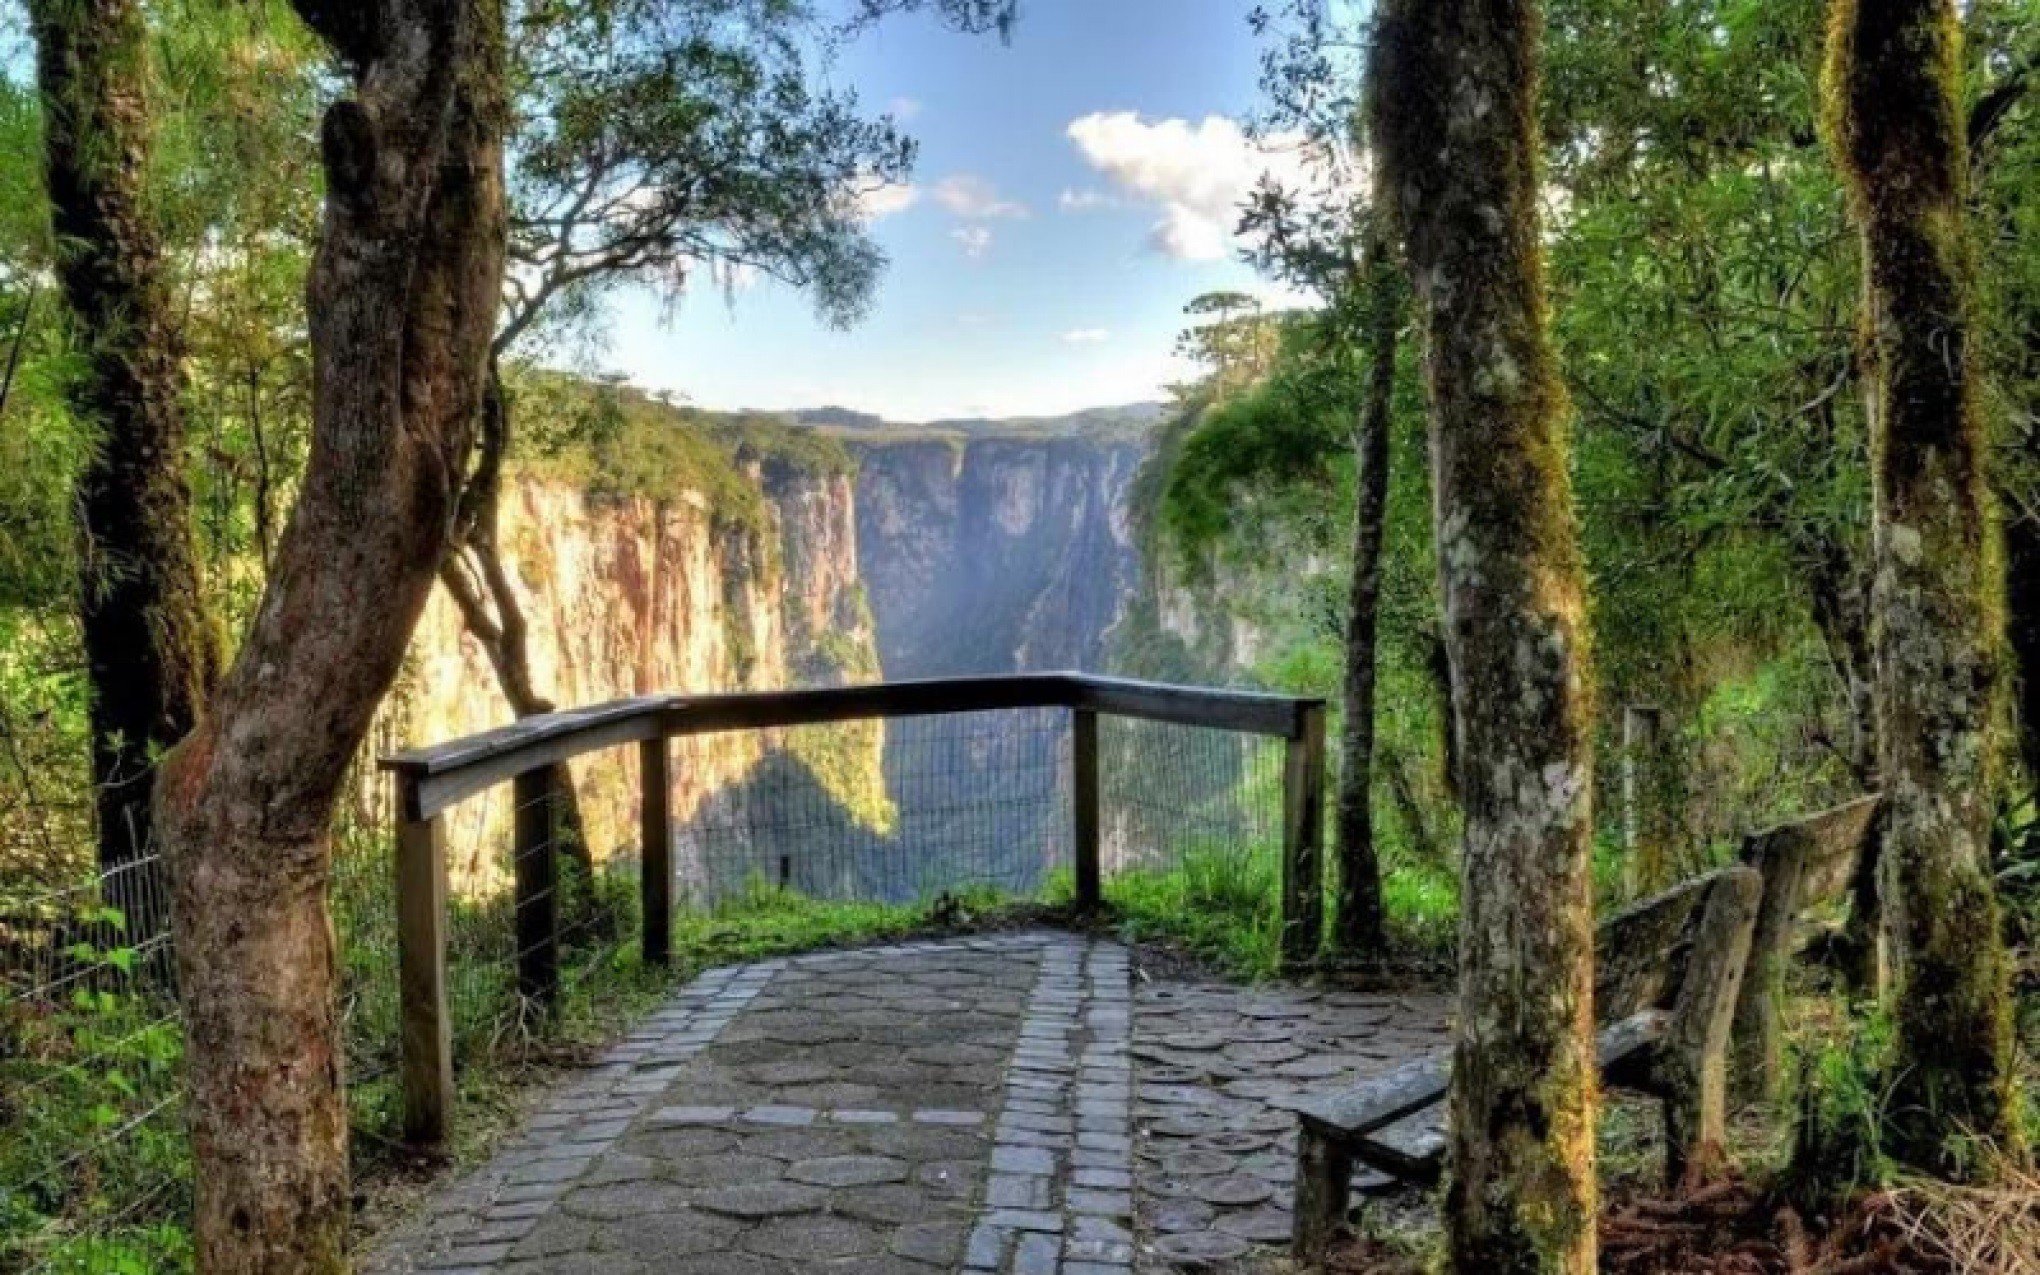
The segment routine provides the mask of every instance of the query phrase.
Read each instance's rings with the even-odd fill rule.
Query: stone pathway
[[[1447,997],[1362,994],[1288,987],[1246,988],[1220,983],[1156,983],[1143,986],[1136,1001],[1133,1052],[1138,1078],[1135,1118],[1141,1267],[1150,1271],[1223,1265],[1250,1257],[1257,1246],[1284,1247],[1290,1238],[1297,1130],[1290,1104],[1298,1095],[1349,1085],[1447,1045]],[[1356,1193],[1391,1190],[1392,1180],[1362,1169],[1356,1177]]]
[[[505,1150],[383,1239],[361,1264],[365,1275],[423,1272],[504,1275],[798,1275],[826,1270],[844,1275],[1114,1275],[1231,1263],[1286,1242],[1295,1123],[1282,1104],[1300,1090],[1373,1072],[1442,1040],[1442,1002],[1168,983],[1133,987],[1125,948],[1057,932],[1030,932],[806,956],[707,973],[548,1103]]]

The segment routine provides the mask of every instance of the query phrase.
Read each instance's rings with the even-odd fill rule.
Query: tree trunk
[[[1678,775],[1676,738],[1668,736],[1663,707],[1632,703],[1623,709],[1622,812],[1628,891],[1639,898],[1666,888],[1695,868],[1683,846],[1682,793]]]
[[[1813,549],[1815,560],[1809,576],[1813,616],[1843,688],[1848,708],[1849,737],[1843,759],[1864,792],[1877,790],[1878,740],[1867,574],[1842,543],[1822,536]]]
[[[1864,340],[1871,390],[1875,679],[1883,776],[1888,794],[1881,897],[1894,965],[1898,1044],[1890,1110],[1896,1154],[1921,1167],[1960,1172],[1957,1135],[1990,1138],[2012,1148],[2020,1133],[2013,1091],[2009,972],[1989,869],[1991,724],[2002,613],[1996,546],[1987,507],[1986,442],[1979,402],[1964,242],[1966,151],[1960,110],[1960,20],[1953,0],[1838,0],[1831,13],[1827,74],[1831,137],[1862,240],[1865,267]]]
[[[1537,100],[1542,17],[1536,4],[1493,0],[1390,0],[1375,27],[1373,106],[1385,187],[1393,195],[1425,334],[1437,540],[1465,819],[1459,997],[1450,1104],[1452,1177],[1444,1204],[1451,1261],[1459,1272],[1590,1272],[1595,1266],[1593,975],[1591,832],[1592,754],[1582,566],[1576,543],[1564,432],[1566,406],[1546,328],[1538,220]]]
[[[1368,380],[1366,400],[1354,432],[1356,505],[1345,659],[1345,710],[1342,728],[1340,781],[1335,819],[1340,875],[1334,934],[1335,947],[1347,954],[1378,952],[1385,944],[1385,921],[1380,866],[1374,843],[1371,801],[1374,769],[1378,605],[1389,471],[1389,442],[1401,308],[1399,283],[1384,234],[1371,234],[1361,284],[1366,289]]]
[[[388,0],[374,7],[299,0],[298,10],[352,72],[353,93],[330,108],[321,128],[327,186],[323,233],[307,291],[314,369],[314,434],[309,467],[248,637],[205,722],[166,759],[157,792],[158,825],[172,860],[177,948],[190,1042],[187,1104],[195,1161],[197,1262],[208,1275],[345,1271],[348,1200],[334,939],[327,913],[331,817],[345,774],[396,671],[444,553],[480,409],[505,252],[501,131],[505,120],[503,11],[488,0]]]
[[[2007,635],[2018,673],[2015,698],[2019,753],[2030,785],[2040,788],[2040,516],[2021,508],[2005,522]]]
[[[1409,843],[1409,849],[1416,861],[1429,866],[1444,866],[1447,862],[1447,851],[1439,834],[1435,831],[1410,773],[1412,759],[1405,751],[1390,749],[1385,752],[1387,781],[1400,826]]]
[[[58,273],[87,362],[72,392],[72,407],[100,436],[79,481],[77,500],[81,633],[92,700],[90,712],[99,858],[109,902],[126,913],[128,941],[143,945],[158,936],[168,922],[168,892],[154,854],[150,801],[157,756],[193,729],[219,670],[217,634],[203,607],[184,467],[185,423],[180,397],[179,336],[159,240],[146,200],[150,144],[147,27],[137,0],[36,0],[31,9],[45,127],[45,169],[58,252]]]

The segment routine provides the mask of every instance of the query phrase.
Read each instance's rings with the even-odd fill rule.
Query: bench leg
[[[1293,1216],[1293,1255],[1299,1264],[1322,1265],[1346,1217],[1353,1172],[1353,1161],[1346,1149],[1306,1127],[1299,1134],[1295,1208]]]
[[[1763,881],[1754,870],[1742,869],[1727,874],[1712,888],[1692,950],[1667,1037],[1660,1050],[1655,1072],[1664,1101],[1667,1184],[1674,1191],[1692,1188],[1720,1173],[1724,1160],[1727,1061],[1736,1007],[1763,892]]]
[[[1662,1104],[1665,1129],[1665,1166],[1668,1191],[1686,1192],[1719,1176],[1726,1165],[1724,1096],[1719,1067],[1705,1068],[1700,1076],[1687,1075],[1682,1084],[1669,1087]]]

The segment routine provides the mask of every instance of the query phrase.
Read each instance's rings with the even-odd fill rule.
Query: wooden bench
[[[1718,1168],[1725,1125],[1727,1056],[1733,1015],[1759,909],[1763,879],[1751,867],[1734,866],[1708,873],[1627,909],[1603,923],[1597,934],[1596,996],[1599,1064],[1608,1083],[1660,1097],[1665,1118],[1667,1177],[1678,1183],[1694,1182]],[[1353,1088],[1301,1100],[1293,1246],[1299,1262],[1319,1262],[1345,1218],[1356,1161],[1406,1181],[1436,1182],[1447,1152],[1442,1103],[1449,1089],[1450,1052],[1441,1050]]]
[[[1800,943],[1798,919],[1807,909],[1848,896],[1852,902],[1851,941],[1862,949],[1854,973],[1865,991],[1879,986],[1873,844],[1883,798],[1873,795],[1753,834],[1744,841],[1741,861],[1761,874],[1764,884],[1763,896],[1736,1011],[1734,1073],[1738,1091],[1754,1097],[1775,1094],[1782,1076],[1779,1011],[1784,999],[1786,974]]]

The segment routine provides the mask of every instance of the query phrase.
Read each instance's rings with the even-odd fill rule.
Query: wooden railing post
[[[645,964],[662,967],[669,964],[672,921],[672,884],[669,761],[668,741],[663,735],[639,742],[641,792],[640,829],[640,880],[642,920],[641,952]]]
[[[514,779],[515,829],[513,852],[515,894],[515,934],[519,991],[525,998],[542,1003],[552,1002],[558,986],[558,907],[555,845],[555,765],[541,765],[518,774]]]
[[[447,998],[445,935],[447,883],[444,817],[414,818],[417,805],[414,781],[406,777],[398,779],[399,825],[395,861],[401,1037],[400,1058],[403,1130],[407,1144],[434,1151],[446,1145],[454,1102],[451,1032]]]
[[[1078,707],[1072,711],[1073,812],[1074,819],[1072,853],[1075,882],[1075,902],[1079,911],[1088,912],[1098,909],[1102,901],[1100,849],[1100,799],[1097,712]]]
[[[1322,875],[1325,798],[1325,707],[1321,702],[1299,705],[1298,730],[1285,743],[1282,881],[1282,960],[1285,968],[1294,968],[1314,960],[1321,946],[1324,907]]]

